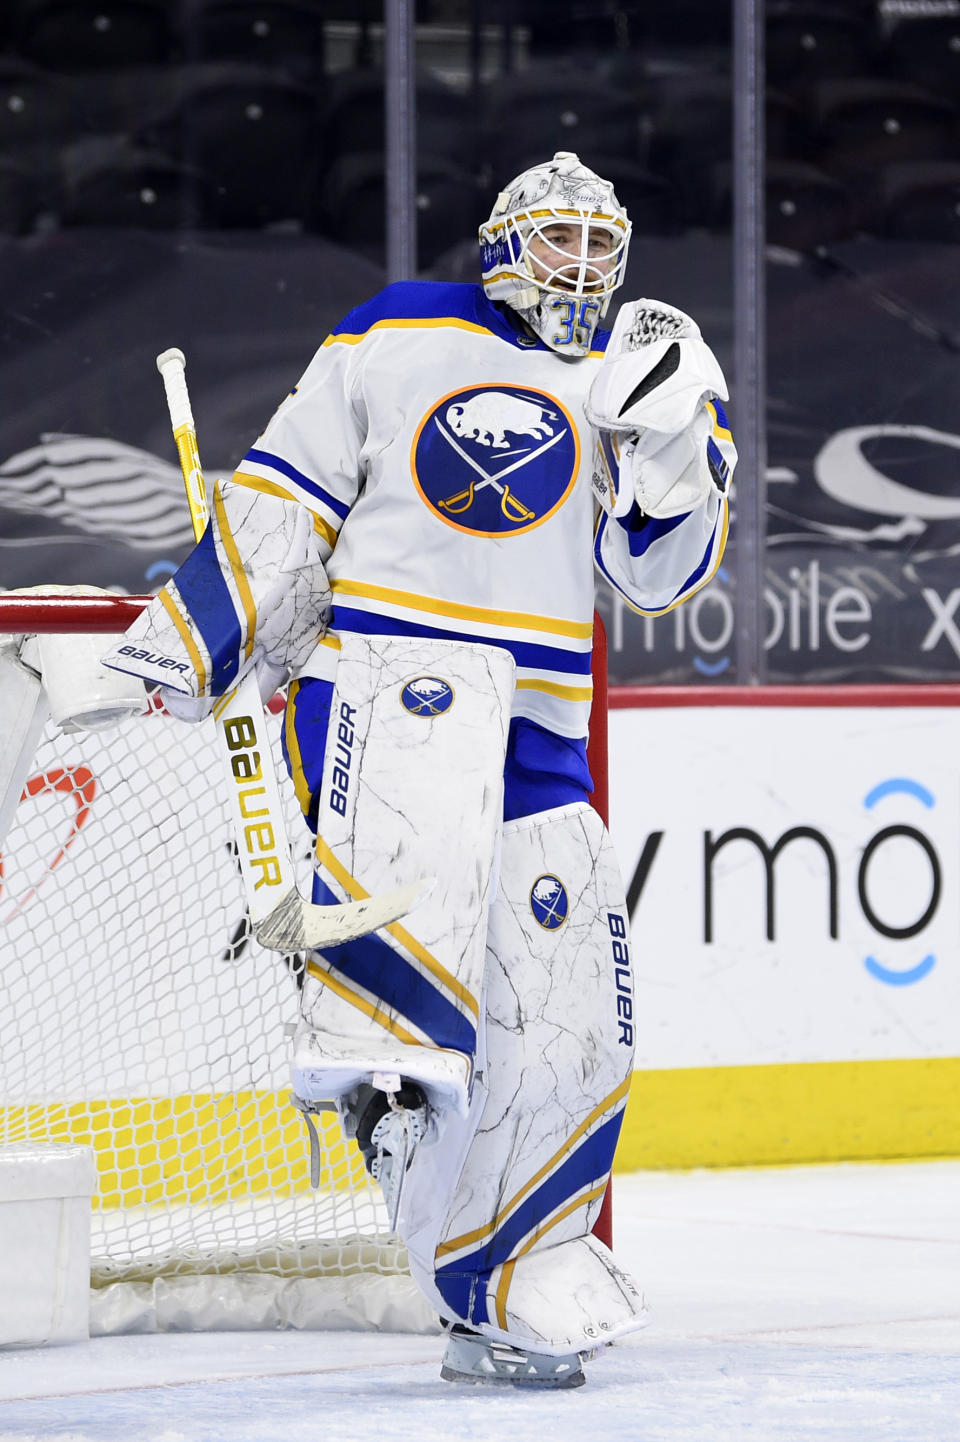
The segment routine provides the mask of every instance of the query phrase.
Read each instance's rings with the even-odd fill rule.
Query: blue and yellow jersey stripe
[[[516,691],[535,692],[581,707],[589,707],[592,697],[592,622],[463,605],[440,598],[335,577],[331,584],[334,596],[331,630],[335,633],[352,632],[367,635],[402,635],[455,640],[500,647],[511,652],[517,668]]]

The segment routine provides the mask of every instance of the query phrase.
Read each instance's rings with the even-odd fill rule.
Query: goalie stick
[[[254,935],[265,948],[286,952],[337,945],[388,925],[411,911],[431,884],[423,879],[379,895],[340,905],[322,906],[306,901],[299,893],[282,815],[280,794],[264,724],[264,711],[255,674],[251,669],[213,708],[218,741],[225,764],[232,822]],[[185,376],[185,356],[174,347],[157,356],[157,366],[162,377],[196,540],[201,540],[209,518],[206,489],[199,458],[196,432]],[[257,823],[253,826],[244,805],[252,778],[256,780]]]

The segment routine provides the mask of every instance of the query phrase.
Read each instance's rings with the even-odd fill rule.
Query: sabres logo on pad
[[[563,503],[572,488],[579,465],[579,440],[571,417],[559,400],[545,392],[508,385],[490,384],[466,388],[443,397],[420,421],[413,444],[411,462],[417,488],[430,510],[447,524],[475,535],[497,537],[522,533],[543,523]]]
[[[428,676],[417,678],[404,686],[401,692],[401,704],[411,714],[428,717],[442,714],[449,710],[454,700],[454,692],[449,683],[439,677]]]
[[[535,919],[540,926],[547,930],[556,930],[566,922],[569,909],[569,898],[565,886],[554,874],[543,874],[535,881],[530,893],[530,905]]]

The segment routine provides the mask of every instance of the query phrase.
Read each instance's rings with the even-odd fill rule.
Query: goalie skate
[[[428,1107],[423,1093],[418,1086],[397,1076],[375,1074],[372,1086],[364,1084],[351,1094],[344,1111],[344,1128],[348,1135],[354,1135],[369,1173],[379,1184],[385,1200],[391,1232],[397,1229],[404,1182],[415,1152],[428,1127]]]
[[[557,1356],[537,1354],[517,1348],[503,1342],[488,1339],[456,1324],[451,1330],[441,1366],[441,1379],[463,1384],[545,1388],[570,1388],[583,1385],[585,1380],[579,1353]]]

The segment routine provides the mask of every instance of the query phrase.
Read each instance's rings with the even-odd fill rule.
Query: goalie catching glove
[[[606,352],[590,390],[585,414],[598,433],[593,479],[594,490],[605,511],[617,518],[627,517],[635,503],[646,517],[666,518],[686,514],[703,504],[713,494],[727,492],[737,455],[720,401],[729,398],[722,370],[693,320],[682,311],[659,301],[643,299],[622,306]]]

